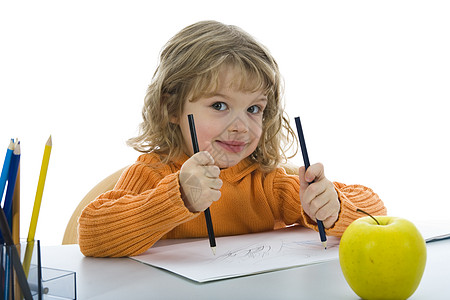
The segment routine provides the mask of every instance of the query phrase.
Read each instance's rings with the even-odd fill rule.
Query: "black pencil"
[[[15,269],[20,288],[22,292],[25,299],[28,300],[32,300],[31,292],[24,270],[20,261],[20,256],[14,243],[12,237],[6,217],[2,208],[0,208],[0,229],[4,239],[5,244],[10,247],[11,251],[11,259],[13,264],[13,268]]]
[[[208,207],[204,212],[207,228],[210,246],[213,253],[215,256],[216,250],[216,244],[214,232],[211,217],[210,210]],[[189,114],[188,117],[190,131],[193,148],[194,153],[200,152],[199,151],[199,150],[196,132],[195,127],[194,118],[192,114]]]
[[[299,117],[295,117],[295,121],[297,129],[300,145],[304,162],[305,168],[305,173],[308,168],[309,168],[310,164],[303,132],[301,123]],[[325,229],[322,221],[316,219],[316,220],[318,227],[320,238],[321,241],[325,248],[326,250],[327,246],[327,238],[325,233]]]

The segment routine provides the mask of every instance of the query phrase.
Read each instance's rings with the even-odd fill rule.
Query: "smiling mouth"
[[[235,141],[216,141],[221,147],[230,152],[236,153],[240,152],[245,148],[246,144],[245,142]]]

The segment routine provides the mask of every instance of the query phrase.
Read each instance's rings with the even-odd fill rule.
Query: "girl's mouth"
[[[216,141],[218,145],[219,145],[226,150],[230,152],[236,153],[240,152],[245,148],[246,144],[245,142],[237,141]]]

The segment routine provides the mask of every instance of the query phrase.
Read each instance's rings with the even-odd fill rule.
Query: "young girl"
[[[210,207],[215,236],[233,235],[272,230],[288,225],[297,224],[317,230],[316,219],[323,220],[327,235],[340,236],[351,222],[361,216],[356,210],[360,208],[374,215],[387,214],[381,199],[370,189],[359,185],[347,185],[326,179],[322,164],[311,165],[305,173],[304,167],[299,167],[299,175],[288,175],[281,164],[286,161],[285,148],[297,143],[296,135],[283,115],[280,76],[277,64],[267,49],[240,28],[213,21],[205,21],[188,26],[173,37],[161,52],[160,62],[146,95],[140,135],[128,141],[131,146],[143,153],[136,162],[125,170],[113,190],[105,193],[85,207],[79,219],[79,243],[82,253],[87,256],[108,257],[133,256],[148,250],[160,238],[174,238],[207,237],[206,222],[201,212]],[[193,154],[187,114],[194,115],[200,153]]]

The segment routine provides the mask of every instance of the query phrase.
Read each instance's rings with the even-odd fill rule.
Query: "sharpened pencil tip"
[[[50,135],[46,143],[46,145],[51,146],[52,146],[52,136]]]
[[[322,242],[323,245],[325,250],[327,249],[327,241]]]
[[[216,247],[211,247],[211,249],[213,253],[213,255],[216,255]]]
[[[10,142],[9,146],[8,147],[9,150],[14,150],[14,145],[15,147],[14,140],[15,139],[11,139]]]
[[[17,144],[15,144],[13,153],[16,155],[20,155],[21,154],[20,141],[18,141]]]

